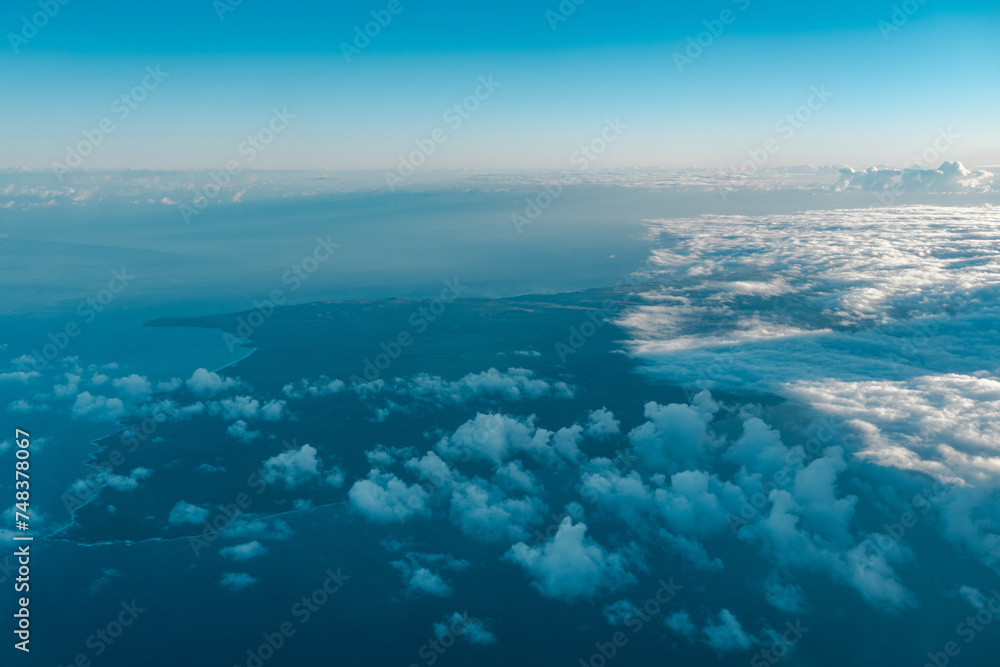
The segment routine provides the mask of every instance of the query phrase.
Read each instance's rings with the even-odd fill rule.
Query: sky
[[[737,167],[769,145],[767,165],[831,164],[907,166],[945,130],[958,136],[946,157],[974,165],[1000,164],[1000,132],[993,121],[1000,98],[1000,10],[994,2],[962,1],[802,3],[731,0],[628,3],[535,0],[457,8],[453,3],[376,0],[280,5],[250,1],[178,0],[167,10],[139,3],[56,1],[45,17],[37,1],[13,0],[1,8],[0,87],[32,94],[0,108],[0,168],[51,168],[84,142],[84,169],[221,169],[232,159],[249,169],[391,170],[439,128],[438,141],[423,156],[425,169],[578,169],[575,153],[600,137],[609,120],[623,127],[621,134],[585,165],[587,169],[630,167]],[[276,109],[286,121],[273,141],[254,151],[239,146],[271,124]],[[370,25],[371,40],[356,37],[379,16],[385,26]],[[797,112],[800,121],[780,124],[781,119]]]

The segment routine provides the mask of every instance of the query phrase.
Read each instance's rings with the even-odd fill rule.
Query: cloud
[[[449,597],[454,590],[436,570],[462,571],[469,567],[468,561],[458,559],[446,554],[431,554],[415,552],[408,552],[402,560],[393,561],[389,564],[400,573],[406,583],[405,593],[413,596],[428,595],[439,597]]]
[[[408,379],[397,378],[391,384],[380,380],[355,386],[362,398],[368,401],[380,396],[386,397],[382,407],[378,408],[381,419],[394,412],[410,412],[412,408],[407,406],[408,402],[418,405],[434,405],[438,406],[467,404],[478,399],[493,398],[514,402],[526,400],[555,399],[569,399],[575,396],[575,388],[564,382],[536,378],[534,371],[522,368],[510,368],[502,372],[493,367],[486,371],[468,374],[455,381],[448,381],[437,375],[419,374]]]
[[[202,396],[211,396],[240,386],[240,379],[224,377],[215,372],[209,371],[204,368],[198,368],[185,383],[187,387],[192,393]]]
[[[372,469],[366,479],[357,481],[348,492],[349,499],[353,507],[367,518],[379,523],[403,522],[416,516],[429,516],[428,494],[419,484],[407,485],[394,474]]]
[[[322,375],[314,382],[304,378],[297,383],[291,383],[287,384],[282,388],[282,392],[291,399],[300,399],[308,396],[315,397],[319,397],[338,393],[344,390],[346,386],[343,381],[337,379],[331,380],[328,376]]]
[[[758,640],[752,635],[746,633],[734,614],[727,609],[723,608],[715,619],[710,619],[702,630],[706,646],[720,655],[736,651],[748,651]]]
[[[840,169],[840,180],[832,187],[836,190],[857,189],[869,191],[881,191],[906,192],[917,191],[940,192],[985,192],[997,189],[997,174],[983,170],[970,171],[960,162],[945,161],[937,169],[916,167],[901,169],[870,167],[862,171],[846,168]]]
[[[148,397],[152,392],[152,386],[146,377],[135,374],[113,380],[112,385],[118,392],[122,396],[132,399],[142,399]]]
[[[177,503],[171,510],[168,517],[168,524],[172,526],[195,525],[201,525],[208,517],[210,513],[208,509],[194,505],[182,500]]]
[[[588,527],[583,523],[573,524],[571,518],[565,517],[552,540],[537,547],[531,547],[523,542],[516,543],[504,556],[505,560],[520,565],[531,576],[533,586],[544,596],[568,601],[591,598],[599,594],[613,592],[635,582],[635,578],[627,568],[629,556],[621,552],[609,552],[585,535]]]
[[[653,402],[646,403],[644,415],[648,421],[629,432],[629,439],[636,453],[651,470],[665,472],[690,469],[704,458],[705,450],[714,444],[714,439],[707,430],[707,425],[718,410],[718,406],[706,390],[695,396],[694,405],[674,404],[663,406]]]
[[[614,418],[613,413],[605,407],[600,408],[602,409],[592,411],[588,416],[585,432],[588,436],[599,439],[607,438],[619,434],[620,430],[620,421]]]
[[[226,435],[237,440],[248,443],[260,437],[262,432],[250,429],[247,423],[241,419],[228,426],[226,430]]]
[[[463,533],[481,542],[492,543],[527,539],[529,527],[540,522],[546,510],[545,504],[538,497],[514,498],[508,497],[500,488],[478,478],[457,485],[451,496],[451,518],[461,529]]]
[[[266,460],[263,464],[262,480],[269,484],[280,483],[289,489],[294,489],[319,480],[321,476],[332,486],[338,487],[342,485],[344,480],[344,473],[337,468],[333,468],[324,474],[315,448],[308,444],[305,444],[297,450],[289,450]]]
[[[450,635],[461,637],[471,644],[481,646],[488,646],[496,643],[496,637],[487,627],[485,621],[468,617],[467,614],[455,612],[433,625],[433,633],[440,642]]]
[[[488,414],[478,413],[475,418],[464,423],[451,435],[440,440],[435,448],[444,459],[452,461],[473,458],[484,460],[498,465],[517,452],[527,452],[542,461],[551,461],[558,457],[548,444],[552,433],[543,429],[537,429],[534,424],[534,416],[523,418],[515,418],[500,414]]]
[[[126,476],[111,474],[106,477],[105,482],[106,485],[118,491],[131,491],[139,487],[139,482],[151,476],[152,472],[148,468],[139,467],[134,469]]]
[[[222,557],[230,559],[237,563],[268,554],[268,549],[260,544],[261,543],[255,540],[250,542],[223,548],[219,552]]]
[[[247,588],[257,583],[259,579],[246,573],[234,573],[230,572],[223,575],[219,582],[220,585],[231,592],[238,592]]]
[[[30,379],[40,377],[40,373],[33,371],[14,371],[12,372],[8,372],[0,373],[0,382],[19,382],[25,384],[27,384]]]
[[[102,395],[93,396],[88,390],[77,395],[71,411],[74,417],[88,419],[94,421],[116,421],[126,414],[125,406],[120,398],[108,398]]]

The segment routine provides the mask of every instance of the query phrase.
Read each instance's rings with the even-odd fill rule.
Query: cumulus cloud
[[[296,383],[290,383],[285,385],[282,389],[282,393],[288,397],[294,399],[301,399],[307,396],[316,397],[325,396],[338,393],[344,390],[346,386],[344,382],[338,379],[332,380],[328,377],[324,375],[313,381],[307,379],[303,379]]]
[[[230,572],[223,575],[219,582],[220,585],[231,592],[238,592],[247,588],[257,583],[259,579],[246,573],[234,573]]]
[[[516,418],[501,414],[486,414],[480,413],[474,418],[461,425],[451,436],[447,436],[438,442],[435,449],[444,458],[451,461],[473,458],[499,464],[506,460],[515,453],[525,452],[542,461],[553,461],[557,456],[549,444],[552,433],[534,426],[534,415],[527,418]]]
[[[227,427],[226,432],[227,436],[243,442],[250,442],[262,436],[261,432],[250,428],[246,421],[240,419]]]
[[[651,470],[665,472],[690,469],[704,458],[705,450],[715,442],[707,427],[718,407],[706,390],[696,396],[693,405],[679,404],[661,405],[651,402],[646,404],[644,414],[648,421],[629,432],[629,439],[636,453]]]
[[[628,568],[630,559],[628,553],[608,551],[586,535],[587,527],[584,523],[573,524],[571,518],[565,517],[552,540],[534,548],[522,542],[516,544],[504,555],[505,559],[521,566],[531,576],[533,585],[543,596],[565,600],[588,599],[602,593],[614,592],[635,582],[635,578]]]
[[[478,478],[457,485],[451,496],[451,518],[466,535],[483,542],[504,542],[509,543],[514,540],[524,540],[528,535],[528,528],[539,522],[546,509],[544,504],[538,497],[513,498],[508,496],[498,487]]]
[[[140,399],[147,398],[152,392],[152,386],[146,377],[135,374],[113,380],[112,385],[120,395],[130,399]]]
[[[227,558],[236,562],[240,562],[268,554],[268,549],[255,540],[250,542],[223,548],[219,552],[222,557]]]
[[[239,387],[241,383],[237,378],[224,377],[217,373],[203,368],[198,368],[185,383],[186,387],[194,394],[202,396],[212,396]]]
[[[620,430],[620,421],[614,418],[613,413],[605,407],[591,412],[590,413],[587,420],[585,432],[588,436],[600,439],[610,437],[619,434]]]
[[[171,510],[168,517],[168,522],[171,526],[200,525],[209,517],[209,509],[197,506],[181,500]]]
[[[391,383],[379,380],[354,386],[364,400],[373,400],[381,397],[385,401],[376,409],[381,419],[394,412],[410,412],[413,406],[428,405],[440,406],[462,404],[485,398],[494,398],[514,402],[525,400],[554,399],[569,399],[575,396],[575,388],[564,382],[537,378],[534,371],[522,368],[510,368],[505,371],[492,368],[480,373],[471,373],[451,382],[435,375],[419,374],[408,379],[397,378]]]
[[[338,487],[344,483],[344,473],[335,467],[324,473],[315,448],[306,443],[298,449],[289,450],[268,459],[263,464],[262,480],[269,484],[282,483],[286,488],[293,489],[317,481],[322,477],[326,482],[332,486]]]
[[[122,400],[118,398],[108,398],[102,395],[93,396],[88,390],[77,395],[71,410],[73,417],[84,418],[95,421],[116,421],[126,414],[125,406]]]
[[[961,162],[945,161],[937,168],[928,168],[916,167],[900,169],[871,167],[864,170],[855,170],[851,168],[840,169],[840,180],[833,186],[835,190],[856,189],[871,191],[913,192],[917,191],[940,192],[985,192],[997,188],[997,174],[983,170],[967,170]]]
[[[488,646],[496,643],[496,637],[488,628],[486,622],[482,619],[470,618],[467,614],[455,612],[433,625],[433,632],[438,641],[443,640],[450,635],[460,637],[471,644],[481,646]]]
[[[429,516],[429,509],[427,503],[429,497],[427,491],[417,484],[408,485],[394,474],[373,469],[366,479],[355,482],[348,492],[349,499],[353,507],[367,518],[378,523],[403,522],[416,516]]]
[[[415,552],[407,552],[404,558],[390,563],[393,568],[400,572],[406,584],[405,592],[412,596],[427,595],[439,597],[449,597],[453,591],[452,586],[444,580],[440,572],[445,571],[461,571],[470,567],[468,561],[457,559],[447,554],[434,554]]]

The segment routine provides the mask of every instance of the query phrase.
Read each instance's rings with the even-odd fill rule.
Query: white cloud
[[[171,510],[168,517],[168,523],[173,526],[192,525],[200,525],[209,517],[209,510],[205,508],[194,505],[182,500],[177,503]]]
[[[481,646],[488,646],[496,643],[496,637],[487,627],[483,620],[471,618],[462,613],[456,612],[446,617],[442,621],[434,624],[433,631],[436,638],[440,641],[451,635],[461,637],[471,644]]]
[[[206,396],[211,396],[240,386],[240,381],[236,378],[225,377],[215,372],[209,371],[204,368],[198,368],[185,383],[189,390],[197,395]]]
[[[585,535],[587,527],[584,523],[573,524],[570,518],[566,516],[562,521],[553,539],[537,547],[530,547],[522,541],[516,544],[505,554],[504,558],[523,567],[532,578],[532,584],[546,597],[568,600],[589,599],[599,594],[613,592],[635,582],[635,578],[628,569],[629,556],[622,552],[609,552]]]
[[[237,592],[245,589],[257,583],[259,579],[246,573],[225,573],[218,583],[231,592]]]
[[[122,396],[132,399],[142,399],[148,397],[152,392],[152,386],[146,377],[135,374],[113,380],[112,385],[118,392]]]
[[[241,419],[227,427],[226,432],[227,436],[243,442],[250,442],[260,437],[261,435],[260,431],[252,430],[245,421]]]
[[[358,511],[369,519],[380,523],[403,522],[415,516],[429,516],[429,510],[427,506],[428,494],[419,484],[408,485],[394,474],[372,469],[367,479],[356,481],[348,493],[351,504]]]
[[[102,395],[93,396],[88,390],[77,395],[71,410],[74,417],[85,418],[95,421],[115,421],[126,415],[125,406],[120,398],[108,398]]]
[[[236,562],[240,562],[268,554],[268,549],[260,544],[261,543],[255,540],[250,542],[223,548],[219,552],[222,557],[230,559]]]
[[[342,380],[336,379],[332,380],[325,375],[320,377],[314,382],[304,378],[297,383],[290,383],[285,385],[282,390],[285,395],[293,399],[300,399],[307,396],[318,397],[338,393],[344,390],[346,386]]]
[[[280,483],[291,490],[318,480],[324,474],[315,448],[308,444],[305,444],[297,450],[288,450],[269,459],[264,462],[262,480],[269,484]],[[335,468],[325,473],[325,479],[333,486],[339,486],[343,484],[344,478],[343,472]]]

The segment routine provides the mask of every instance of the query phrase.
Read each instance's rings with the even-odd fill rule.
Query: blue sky
[[[552,28],[549,20],[561,5],[556,0],[468,6],[400,0],[400,12],[348,63],[340,46],[389,2],[296,3],[285,7],[245,0],[220,17],[211,0],[182,0],[162,9],[134,3],[69,1],[34,34],[23,32],[23,18],[40,11],[37,2],[13,0],[0,11],[5,40],[0,55],[0,84],[6,90],[33,91],[22,103],[4,105],[0,167],[49,167],[107,117],[115,127],[86,160],[86,168],[220,168],[238,156],[238,144],[267,125],[276,107],[296,116],[287,129],[245,168],[387,169],[439,126],[447,130],[447,139],[427,161],[426,168],[569,168],[573,151],[598,136],[607,118],[620,118],[629,128],[591,167],[654,166],[735,167],[772,137],[780,141],[767,166],[810,163],[903,164],[932,143],[939,129],[950,127],[960,137],[944,157],[976,165],[1000,163],[1000,132],[993,121],[1000,98],[1000,11],[993,2],[913,2],[893,25],[893,2],[787,3],[756,0],[621,4],[587,0]],[[441,120],[446,110],[475,91],[479,77],[491,75],[501,84],[458,129]],[[148,65],[170,74],[123,120],[112,111],[112,100],[141,83]],[[813,85],[833,93],[792,136],[778,134],[775,123],[807,102]],[[680,72],[673,57],[726,10],[731,19]],[[10,33],[31,36],[12,44]]]

